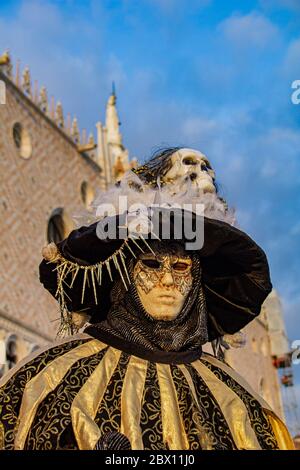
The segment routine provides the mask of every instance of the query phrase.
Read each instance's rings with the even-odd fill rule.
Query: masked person
[[[281,449],[292,448],[291,440],[285,426],[269,407],[233,369],[213,356],[202,352],[202,345],[227,333],[231,334],[239,330],[259,314],[261,305],[271,288],[268,265],[264,252],[244,233],[224,222],[204,217],[204,244],[201,249],[187,250],[184,235],[179,241],[174,238],[174,228],[185,211],[158,210],[170,215],[171,230],[169,240],[163,240],[161,235],[164,219],[162,215],[156,239],[98,239],[96,223],[73,231],[66,240],[46,248],[40,268],[40,280],[53,296],[59,296],[65,323],[74,328],[72,311],[89,317],[89,324],[82,333],[63,339],[36,353],[2,379],[0,395],[0,442],[3,449],[134,449],[156,450],[247,449]],[[194,223],[198,216],[190,213]],[[122,225],[117,215],[116,225]]]
[[[138,181],[130,176],[128,185],[133,188],[133,201],[142,199],[149,200],[149,188],[160,188],[159,195],[181,202],[193,200],[204,202],[206,209],[214,209],[204,220],[204,244],[202,248],[187,250],[184,236],[179,241],[171,229],[168,241],[124,239],[99,239],[96,223],[73,231],[67,239],[57,245],[52,244],[43,251],[44,259],[40,267],[40,278],[45,287],[59,301],[62,314],[60,333],[74,334],[88,318],[90,323],[81,334],[72,336],[36,353],[3,379],[0,391],[0,447],[8,449],[143,449],[151,450],[178,449],[284,449],[294,447],[283,423],[241,377],[227,365],[211,355],[202,352],[202,345],[238,331],[259,314],[261,305],[271,289],[268,266],[265,254],[247,235],[231,226],[226,202],[219,196],[214,172],[206,156],[192,149],[175,147],[161,151],[135,171]],[[121,193],[115,189],[100,197],[99,203],[112,200]],[[172,228],[181,223],[182,211],[173,211]],[[165,223],[161,216],[156,238],[160,239]],[[117,217],[116,225],[121,226],[125,223]]]

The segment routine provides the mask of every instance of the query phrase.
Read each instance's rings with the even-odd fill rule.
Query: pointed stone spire
[[[73,140],[76,144],[79,144],[80,142],[80,134],[78,126],[77,118],[75,116],[72,122],[71,133]]]
[[[38,104],[41,110],[46,114],[48,113],[48,101],[47,90],[45,86],[42,86],[40,90],[39,98],[38,100]]]
[[[60,101],[58,101],[56,106],[55,115],[55,121],[58,127],[63,128],[64,128],[64,121],[63,110],[62,105]]]
[[[31,97],[31,80],[29,67],[27,65],[24,70],[22,76],[22,89],[24,93],[30,97]]]
[[[126,172],[129,167],[128,158],[128,151],[124,147],[122,141],[122,135],[119,129],[120,124],[116,104],[115,86],[113,85],[112,93],[109,98],[106,109],[106,125],[103,129],[103,134],[104,150],[107,145],[107,151],[104,157],[106,166],[106,173],[107,181],[113,181],[121,171],[120,161]],[[115,164],[117,164],[117,172],[114,171]],[[119,156],[121,160],[118,160]]]
[[[106,110],[106,119],[107,137],[108,143],[119,145],[122,145],[122,136],[119,130],[119,126],[120,124],[116,106],[116,100],[117,100],[115,92],[115,87],[113,83],[113,88],[112,93],[109,98],[107,103]]]

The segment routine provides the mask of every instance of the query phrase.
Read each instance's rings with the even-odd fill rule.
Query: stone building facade
[[[18,66],[13,77],[11,60],[7,53],[0,57],[0,80],[6,89],[5,104],[0,104],[0,169],[1,191],[0,211],[1,219],[0,246],[1,285],[0,308],[0,375],[35,348],[43,345],[54,338],[57,327],[58,308],[57,304],[39,282],[38,271],[42,247],[50,241],[57,241],[65,237],[74,227],[72,214],[89,206],[97,188],[105,189],[136,162],[129,162],[128,153],[122,143],[116,106],[116,97],[114,92],[108,100],[105,125],[96,124],[97,138],[96,142],[91,134],[87,140],[85,131],[79,132],[77,120],[68,118],[64,121],[61,103],[48,102],[46,89],[32,90],[29,70],[25,69],[21,78]]]
[[[285,333],[281,311],[274,312],[267,298],[263,305],[262,310],[259,317],[246,326],[242,331],[245,335],[246,343],[244,347],[238,349],[232,348],[225,352],[225,360],[246,379],[256,392],[260,395],[269,403],[276,413],[284,419],[284,411],[281,392],[281,386],[278,373],[273,361],[274,353],[274,335],[284,337]],[[280,316],[278,323],[281,323],[281,330],[277,329],[272,331],[273,315]],[[269,297],[273,298],[277,296],[276,292],[272,291]]]

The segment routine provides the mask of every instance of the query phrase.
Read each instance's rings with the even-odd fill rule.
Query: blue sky
[[[63,101],[64,111],[77,115],[80,126],[92,130],[99,119],[103,121],[105,105],[113,79],[116,84],[119,111],[124,142],[132,157],[147,158],[153,149],[165,144],[196,147],[207,154],[216,170],[222,193],[231,205],[236,206],[239,225],[261,245],[268,255],[273,283],[282,298],[289,338],[300,339],[300,150],[300,106],[293,105],[290,98],[292,81],[300,78],[300,0],[142,0],[76,0],[56,1],[0,1],[0,51],[9,48],[14,60],[20,57],[22,66],[29,65],[34,79],[47,86],[49,93]],[[295,369],[300,397],[300,365]]]

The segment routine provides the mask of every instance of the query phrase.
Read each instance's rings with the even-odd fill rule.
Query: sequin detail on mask
[[[139,259],[135,267],[134,274],[135,283],[147,294],[155,287],[162,287],[162,280],[166,273],[170,273],[173,280],[173,285],[182,295],[186,295],[191,288],[192,284],[192,278],[191,269],[192,265],[191,258],[183,258],[172,255],[165,255],[154,258],[147,257]],[[142,260],[157,262],[159,266],[155,268],[147,266]],[[182,271],[175,268],[177,263],[186,264],[186,269],[182,270]]]

